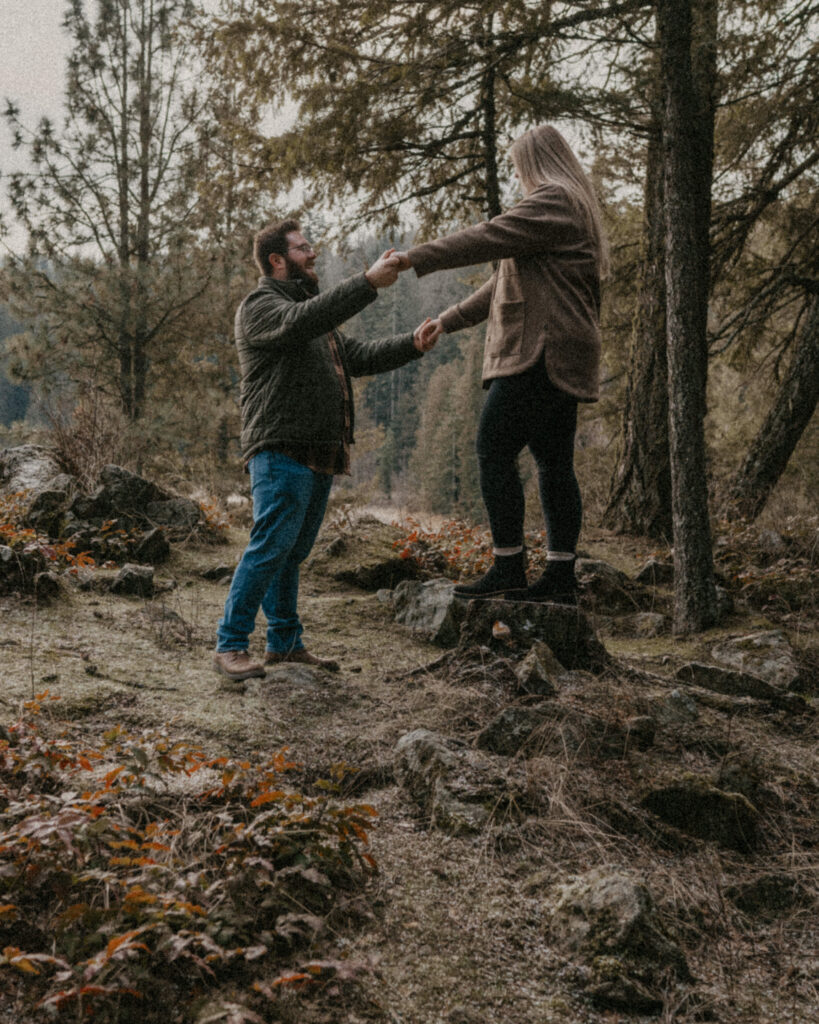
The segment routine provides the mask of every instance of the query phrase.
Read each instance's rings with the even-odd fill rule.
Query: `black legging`
[[[538,467],[540,497],[546,524],[549,550],[574,553],[581,526],[582,502],[573,464],[578,402],[554,386],[549,379],[543,363],[540,359],[535,366],[517,375],[492,379],[482,412],[477,437],[477,448],[482,496],[487,510],[494,545],[498,548],[517,547],[523,543],[524,497],[517,464],[517,456],[527,444]]]

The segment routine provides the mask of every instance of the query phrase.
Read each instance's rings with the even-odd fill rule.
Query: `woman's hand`
[[[441,334],[444,333],[442,324],[440,318],[432,319],[428,317],[416,329],[413,334],[413,338],[415,346],[420,352],[428,352],[434,347]]]
[[[411,264],[408,255],[407,251],[395,251],[393,255],[397,260],[398,269],[402,272],[411,268]]]

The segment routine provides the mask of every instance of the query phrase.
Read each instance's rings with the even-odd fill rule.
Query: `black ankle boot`
[[[527,588],[525,601],[548,602],[573,605],[577,605],[577,584],[575,576],[575,559],[548,561],[544,572],[532,585]]]
[[[511,555],[496,555],[492,566],[486,574],[475,582],[467,585],[459,584],[454,588],[454,596],[466,599],[478,599],[501,598],[524,600],[527,584],[525,572],[525,551]]]

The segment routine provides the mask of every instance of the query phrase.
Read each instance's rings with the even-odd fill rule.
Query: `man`
[[[393,250],[386,251],[367,271],[347,279],[326,293],[319,293],[315,251],[294,219],[266,225],[254,238],[254,257],[262,275],[255,290],[244,299],[236,313],[235,334],[241,373],[242,457],[251,476],[253,523],[249,543],[236,570],[218,628],[214,666],[220,674],[234,680],[265,676],[265,665],[292,661],[338,671],[338,664],[315,656],[304,648],[297,606],[300,564],[310,552],[324,516],[333,474],[349,472],[349,447],[353,440],[354,415],[351,378],[391,370],[419,357],[435,343],[421,340],[420,330],[378,342],[363,343],[343,335],[337,328],[376,299],[378,289],[392,285],[399,275]],[[248,641],[260,606],[268,622],[264,665],[248,656]]]

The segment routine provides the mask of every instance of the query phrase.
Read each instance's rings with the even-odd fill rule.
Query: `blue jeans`
[[[267,619],[267,650],[282,653],[302,649],[302,627],[297,610],[300,564],[311,551],[323,519],[333,477],[318,473],[288,457],[274,452],[262,451],[249,460],[253,506],[253,524],[248,545],[235,572],[217,632],[217,651],[245,650],[260,606]]]

